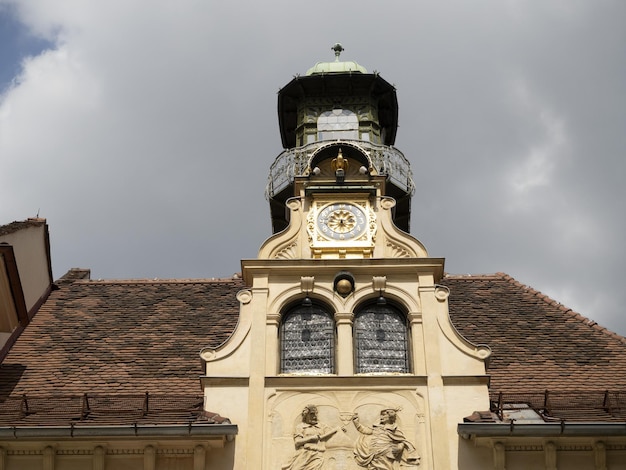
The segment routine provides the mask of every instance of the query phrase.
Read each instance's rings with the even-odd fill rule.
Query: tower
[[[365,68],[353,61],[339,61],[343,46],[334,44],[335,61],[318,63],[307,71],[305,76],[297,76],[279,91],[278,110],[281,139],[285,149],[276,159],[270,169],[266,195],[270,203],[273,233],[278,233],[288,228],[309,239],[290,243],[290,249],[296,248],[300,258],[384,258],[394,249],[411,256],[426,256],[425,249],[418,243],[408,247],[401,232],[410,232],[410,203],[414,188],[409,162],[399,150],[394,147],[398,117],[398,106],[395,88],[376,73],[368,74]],[[291,205],[299,201],[306,216],[299,227],[292,219]],[[378,212],[383,207],[388,213]]]
[[[286,199],[299,195],[303,189],[308,194],[333,192],[337,194],[368,193],[375,197],[386,196],[395,198],[394,222],[402,230],[409,232],[410,201],[414,188],[409,163],[401,152],[393,147],[397,131],[398,107],[395,88],[376,73],[370,74],[356,62],[339,60],[343,47],[339,44],[334,44],[335,61],[318,63],[307,71],[305,77],[297,76],[279,91],[278,112],[281,137],[285,151],[278,156],[271,167],[267,189],[267,196],[270,202],[273,231],[277,232],[287,227],[289,214],[284,211]],[[343,162],[346,168],[337,168],[333,161]]]
[[[490,349],[472,345],[458,334],[448,318],[448,289],[438,284],[443,275],[443,258],[430,258],[424,246],[409,234],[410,201],[414,188],[409,162],[394,146],[398,117],[396,89],[376,73],[371,73],[355,62],[341,60],[342,46],[334,45],[335,61],[318,63],[303,76],[297,76],[278,92],[278,115],[284,149],[271,166],[266,194],[270,204],[273,235],[262,244],[257,259],[242,260],[242,276],[248,288],[239,293],[240,315],[238,327],[224,346],[200,352],[207,368],[203,382],[207,401],[234,404],[223,411],[244,430],[237,438],[235,468],[249,468],[252,461],[261,468],[299,468],[308,428],[317,426],[311,439],[324,435],[308,447],[327,468],[363,469],[355,459],[360,435],[386,420],[403,430],[407,444],[396,456],[412,467],[450,469],[456,460],[455,427],[461,417],[489,406],[484,362]]]

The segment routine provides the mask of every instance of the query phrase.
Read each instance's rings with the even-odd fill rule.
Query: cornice
[[[356,375],[352,376],[290,375],[267,377],[265,379],[265,386],[284,390],[305,388],[310,389],[334,389],[339,390],[343,388],[347,388],[351,390],[371,390],[371,388],[396,390],[401,389],[413,389],[427,385],[427,377],[408,374],[401,375],[397,374],[390,374],[388,375]]]
[[[215,439],[230,438],[238,433],[238,425],[228,424],[206,424],[191,423],[184,425],[136,425],[86,426],[6,426],[0,427],[0,442],[5,441],[46,439],[63,440],[67,439],[86,440],[108,438],[124,439],[147,438],[154,438],[175,439],[201,436],[205,439]]]
[[[270,272],[274,275],[295,275],[300,276],[309,271],[322,275],[324,274],[331,275],[341,270],[349,270],[354,273],[363,270],[374,270],[378,272],[382,272],[386,275],[399,274],[433,273],[436,283],[442,278],[445,258],[369,258],[367,259],[245,259],[241,262],[244,281],[248,285],[252,285],[253,272]]]
[[[443,376],[442,379],[445,386],[453,386],[482,385],[489,386],[490,376],[486,375],[472,375],[462,376]]]

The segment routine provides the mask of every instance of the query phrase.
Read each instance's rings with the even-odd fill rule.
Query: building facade
[[[16,222],[0,227],[0,362],[49,294],[52,286],[52,275],[48,229],[45,219],[32,218],[22,222]]]
[[[287,470],[358,469],[626,469],[626,341],[505,275],[446,276],[443,259],[430,257],[425,247],[408,233],[414,185],[408,160],[394,147],[399,113],[395,87],[355,62],[341,61],[342,46],[336,44],[334,61],[318,64],[280,89],[278,107],[283,151],[271,166],[267,189],[274,234],[262,244],[257,258],[243,260],[241,274],[224,280],[91,281],[87,270],[75,270],[55,283],[55,288],[0,367],[0,469],[282,469]]]

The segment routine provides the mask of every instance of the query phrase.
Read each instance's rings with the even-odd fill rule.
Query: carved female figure
[[[379,424],[374,424],[371,428],[360,424],[358,415],[354,415],[353,422],[356,428],[361,434],[354,449],[355,459],[358,465],[369,470],[393,470],[399,461],[409,465],[419,465],[419,457],[416,452],[415,446],[408,441],[397,427],[396,423],[396,409],[383,409],[380,414]]]

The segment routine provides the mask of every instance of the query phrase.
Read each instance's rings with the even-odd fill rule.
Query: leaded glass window
[[[318,136],[319,140],[350,139],[358,139],[358,128],[359,124],[357,115],[353,111],[346,109],[341,109],[337,108],[320,114],[317,121]]]
[[[299,306],[286,313],[281,328],[281,373],[313,373],[328,374],[334,372],[334,357],[335,333],[334,322],[330,314],[320,306],[313,305],[309,306]]]
[[[370,304],[356,314],[354,324],[356,369],[356,373],[408,373],[409,368],[408,333],[406,318],[399,310],[389,304]]]

